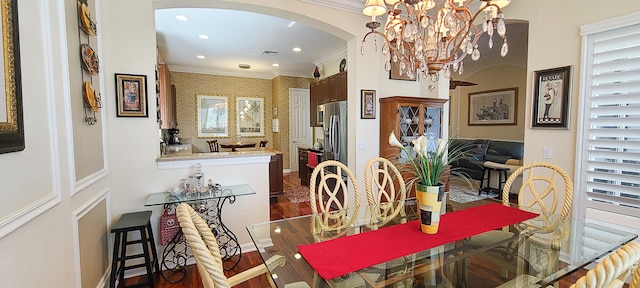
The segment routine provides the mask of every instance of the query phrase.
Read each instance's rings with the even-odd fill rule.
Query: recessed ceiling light
[[[209,39],[209,36],[204,34],[200,34],[198,37],[201,39]]]
[[[207,58],[203,55],[197,55],[197,58],[200,59],[204,59]]]
[[[301,48],[297,47],[294,47],[292,50],[295,52],[301,52]]]
[[[277,63],[273,63],[272,66],[275,67],[279,67],[279,64]]]
[[[174,17],[178,20],[183,21],[188,21],[188,17],[187,17],[183,15],[177,15]]]

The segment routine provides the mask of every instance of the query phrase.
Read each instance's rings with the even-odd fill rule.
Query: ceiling
[[[347,41],[323,31],[291,20],[250,12],[224,9],[202,8],[168,8],[155,10],[157,47],[163,62],[168,63],[171,71],[193,72],[270,79],[279,75],[286,76],[311,77],[316,63],[326,60],[328,56],[346,55]],[[488,50],[488,35],[483,34],[478,42],[481,55],[480,61],[474,61],[467,57],[464,62],[464,75],[453,74],[452,79],[462,79],[466,76],[487,66],[506,63],[514,65],[526,66],[528,29],[528,23],[509,23],[507,29],[509,52],[505,58],[499,55],[502,39],[494,34],[494,49]],[[181,21],[176,19],[177,14],[187,16],[188,21]],[[238,64],[249,64],[251,69],[239,69]],[[200,34],[208,35],[209,39],[199,39]],[[299,47],[302,52],[293,52],[293,47]],[[196,58],[201,54],[205,59]],[[280,67],[272,66],[276,62]],[[351,8],[352,13],[358,12]]]
[[[341,51],[346,54],[346,41],[321,30],[289,20],[266,15],[234,10],[201,8],[175,8],[155,10],[156,22],[156,35],[158,50],[163,61],[169,64],[171,71],[198,72],[270,79],[279,75],[305,77],[311,77],[318,60]],[[181,21],[176,19],[176,15],[185,15],[189,20]],[[251,69],[239,69],[238,64],[249,64]],[[208,35],[209,39],[199,39],[200,34]],[[301,48],[300,52],[293,52],[294,47]],[[196,58],[201,54],[205,59]],[[272,66],[276,62],[280,67]]]

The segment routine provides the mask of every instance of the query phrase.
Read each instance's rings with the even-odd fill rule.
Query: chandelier
[[[438,80],[438,72],[443,70],[445,78],[450,78],[452,72],[464,73],[463,60],[469,53],[475,62],[481,57],[477,42],[481,34],[486,32],[489,36],[488,48],[492,49],[494,31],[502,38],[503,42],[500,53],[504,57],[508,52],[508,48],[504,18],[501,9],[509,4],[511,0],[383,0],[367,0],[362,13],[372,18],[365,26],[371,29],[364,37],[361,44],[361,52],[364,56],[364,43],[369,35],[380,35],[384,40],[382,47],[382,52],[386,57],[385,70],[390,72],[392,60],[398,67],[400,75],[406,74],[408,78],[413,78],[420,72],[425,79],[429,75],[434,82]],[[376,16],[385,14],[387,8],[384,2],[390,6],[383,32],[376,30],[382,24],[376,21]],[[477,28],[474,23],[481,14],[483,16],[482,29]],[[478,11],[472,12],[471,6],[475,6]],[[377,53],[377,42],[374,46]]]

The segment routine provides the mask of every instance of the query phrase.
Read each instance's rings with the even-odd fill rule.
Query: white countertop
[[[202,153],[193,153],[189,154],[185,153],[180,153],[164,155],[161,156],[155,161],[160,162],[174,161],[193,160],[213,159],[234,158],[244,157],[265,156],[270,156],[274,155],[279,152],[274,150],[269,149],[259,150],[246,150],[234,152],[224,152]]]

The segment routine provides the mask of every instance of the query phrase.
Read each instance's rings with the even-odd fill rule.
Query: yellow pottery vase
[[[438,230],[442,206],[442,202],[444,197],[444,185],[434,186],[427,186],[419,184],[416,184],[416,197],[418,201],[420,212],[420,227],[422,232],[428,234],[436,234]]]

